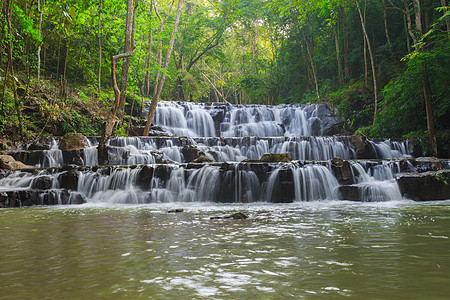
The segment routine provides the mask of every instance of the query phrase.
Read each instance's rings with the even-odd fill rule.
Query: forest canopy
[[[42,135],[81,132],[88,135],[100,135],[102,124],[111,117],[111,108],[121,124],[114,127],[115,134],[125,134],[127,126],[138,123],[144,100],[163,100],[267,104],[327,102],[333,105],[343,120],[340,132],[375,137],[414,137],[422,139],[430,155],[449,156],[450,134],[449,45],[450,23],[447,0],[241,0],[119,0],[5,0],[1,2],[0,52],[0,128],[2,143],[34,138]]]

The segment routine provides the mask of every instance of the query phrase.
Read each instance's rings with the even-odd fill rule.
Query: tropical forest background
[[[127,127],[142,124],[138,117],[146,99],[207,102],[226,102],[234,104],[270,104],[329,102],[342,119],[340,134],[358,134],[370,137],[412,137],[422,142],[428,155],[450,156],[450,48],[449,40],[450,28],[449,7],[446,0],[176,0],[3,0],[0,4],[0,142],[3,150],[17,143],[48,135],[61,135],[68,132],[80,132],[86,135],[100,135],[105,122],[113,112],[118,121],[112,134],[127,134]]]

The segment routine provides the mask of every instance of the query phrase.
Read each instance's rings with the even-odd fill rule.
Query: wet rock
[[[334,124],[329,126],[328,128],[324,128],[322,134],[324,136],[344,135],[348,135],[349,133],[344,130],[344,122],[338,122]]]
[[[209,157],[209,156],[204,155],[200,155],[199,157],[192,161],[192,163],[208,163],[215,162],[215,160],[214,159]]]
[[[183,154],[184,160],[188,163],[192,162],[197,159],[201,156],[205,156],[205,153],[195,146],[194,146],[187,145],[182,147],[181,152]]]
[[[70,204],[70,195],[68,191],[64,190],[21,190],[17,191],[8,191],[0,193],[0,208],[15,207],[21,207],[39,205],[53,205]]]
[[[434,157],[419,157],[414,160],[413,159],[413,164],[416,168],[418,172],[437,171],[443,169],[443,166],[442,161]]]
[[[359,187],[356,185],[344,185],[339,187],[339,195],[340,195],[339,199],[351,201],[362,201],[361,198],[359,190]]]
[[[168,213],[179,213],[184,212],[184,209],[183,209],[177,208],[179,209],[174,209],[168,210]]]
[[[348,161],[341,159],[343,158],[336,157],[331,160],[332,165],[331,166],[333,173],[340,184],[345,185],[353,184],[353,177],[352,175],[350,163]]]
[[[27,146],[27,150],[49,150],[51,147],[51,142],[52,138],[46,137],[42,137],[33,141]]]
[[[32,188],[38,189],[41,190],[46,190],[52,188],[53,178],[49,176],[39,176],[34,179],[32,183]]]
[[[62,151],[62,153],[64,164],[68,164],[81,166],[85,165],[85,157],[84,150],[80,149],[82,150],[66,150]]]
[[[269,153],[267,153],[263,155],[260,160],[262,162],[288,162],[292,161],[292,157],[287,153],[275,154]]]
[[[321,136],[322,134],[322,123],[320,119],[318,118],[314,118],[311,125],[311,135],[316,136]]]
[[[60,150],[78,150],[86,148],[90,145],[87,139],[83,134],[79,133],[66,133],[61,140],[59,147]]]
[[[79,173],[73,170],[67,170],[69,171],[65,171],[58,176],[58,180],[61,188],[63,188],[69,190],[76,190],[78,185],[78,183]]]
[[[376,158],[377,156],[369,141],[364,137],[362,136],[350,136],[350,142],[352,145],[356,153],[356,158],[361,159],[365,159]]]
[[[450,200],[450,170],[443,170],[436,172],[428,172],[419,174],[415,173],[406,173],[399,176],[397,180],[401,193],[405,197],[417,201]]]
[[[154,172],[154,168],[146,165],[145,164],[139,172],[138,177],[137,175],[136,185],[143,190],[148,190],[150,187],[151,181],[153,177]]]
[[[107,146],[106,149],[107,153],[108,163],[110,165],[123,165],[128,159],[130,152],[130,150],[126,148],[122,147],[111,146]]]
[[[0,170],[17,170],[31,168],[19,161],[16,161],[12,156],[8,155],[0,155]]]
[[[239,212],[228,215],[218,216],[214,216],[210,217],[211,220],[216,219],[247,219],[248,217],[248,216],[242,213]]]

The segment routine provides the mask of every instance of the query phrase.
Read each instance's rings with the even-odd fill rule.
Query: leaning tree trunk
[[[41,49],[42,43],[40,40],[37,53],[37,79],[38,83],[40,81],[41,73]],[[39,37],[42,37],[42,26],[43,12],[43,8],[41,8],[41,0],[38,0],[38,4],[39,20]]]
[[[8,34],[8,61],[9,71],[11,78],[11,82],[12,82],[11,86],[13,91],[15,108],[18,120],[19,128],[19,135],[22,136],[23,134],[23,130],[21,112],[20,104],[19,99],[17,92],[16,80],[14,75],[13,60],[13,54],[12,35],[13,37],[11,21],[12,9],[12,0],[7,0],[6,5],[6,18]],[[8,69],[5,73],[8,74]],[[4,81],[6,82],[7,75]]]
[[[165,81],[166,75],[163,73],[159,82],[158,83],[157,88],[155,85],[155,91],[150,105],[146,123],[143,135],[148,136],[153,118],[162,89]],[[174,26],[169,44],[169,47],[165,58],[164,69],[167,70],[173,49],[175,38],[179,23],[181,14],[183,0],[179,0],[178,3],[177,12],[175,21]]]
[[[101,90],[101,77],[102,57],[102,46],[101,27],[101,18],[103,6],[103,0],[100,0],[99,14],[98,21],[98,33],[99,53],[99,57],[98,76],[98,92],[100,98]]]
[[[358,0],[355,0],[355,1],[360,18],[360,19],[362,26],[363,33],[367,42],[367,46],[371,63],[372,72],[374,89],[374,111],[373,124],[375,124],[378,107],[378,95],[377,84],[375,67],[374,63],[374,59],[370,41],[367,33],[362,13]]]
[[[98,160],[100,165],[104,164],[108,161],[108,157],[106,149],[106,143],[110,136],[111,136],[116,123],[121,120],[117,118],[120,107],[121,96],[124,91],[119,89],[117,85],[116,74],[116,64],[117,60],[122,59],[130,58],[133,54],[134,48],[134,42],[130,47],[129,51],[112,57],[111,64],[112,81],[114,92],[115,98],[114,105],[105,122],[103,127],[98,147]],[[126,24],[125,41],[132,41],[132,33],[134,25],[135,24],[131,25],[132,21],[133,8],[133,0],[128,0]],[[139,0],[136,0],[136,6],[137,7]],[[126,75],[126,80],[128,77]]]
[[[131,51],[134,47],[134,32],[136,13],[139,0],[136,0],[136,3],[133,9],[133,0],[128,0],[127,5],[126,30],[125,39],[124,52],[127,53]],[[125,107],[127,87],[128,83],[129,70],[130,64],[131,55],[123,58],[123,62],[121,78],[120,97],[119,107],[117,112],[117,116],[120,121],[123,121]]]

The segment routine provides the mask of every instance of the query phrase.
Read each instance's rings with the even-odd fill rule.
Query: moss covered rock
[[[87,138],[82,134],[78,133],[66,133],[68,134],[64,135],[60,143],[59,148],[61,150],[78,150],[87,148],[89,145]]]
[[[288,162],[292,161],[292,157],[287,153],[275,154],[269,153],[267,153],[263,155],[260,160],[262,162]]]

